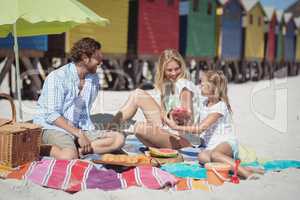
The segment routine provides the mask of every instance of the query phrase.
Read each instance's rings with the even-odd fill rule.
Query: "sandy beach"
[[[300,76],[295,77],[275,79],[270,81],[250,82],[242,84],[229,84],[229,95],[234,114],[233,115],[236,132],[241,143],[256,150],[258,156],[274,160],[287,159],[300,160],[300,94],[299,90],[300,80]],[[133,187],[125,190],[106,192],[99,190],[86,190],[72,195],[64,192],[41,187],[25,181],[5,180],[0,180],[0,199],[65,199],[87,199],[91,200],[96,199],[153,199],[158,198],[166,200],[169,199],[194,199],[198,198],[209,199],[241,199],[245,200],[256,199],[296,199],[300,194],[299,186],[300,182],[300,169],[289,169],[278,172],[268,173],[258,180],[254,181],[242,181],[239,185],[227,184],[221,187],[216,188],[210,193],[202,191],[188,191],[184,192],[156,191]],[[125,101],[130,92],[101,91],[93,107],[92,114],[105,113],[110,114],[114,114]],[[30,120],[36,112],[36,102],[28,101],[24,101],[23,105],[25,120]],[[4,101],[0,101],[0,117],[9,117],[10,113],[8,103]],[[135,116],[134,120],[142,122],[143,118],[141,111]],[[155,95],[154,91],[148,91],[153,95]]]

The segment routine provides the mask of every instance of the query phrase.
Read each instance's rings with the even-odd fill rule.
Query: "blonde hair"
[[[156,71],[155,80],[155,86],[160,92],[162,96],[163,97],[165,93],[165,89],[164,87],[166,82],[165,71],[166,66],[169,62],[173,61],[177,62],[179,66],[180,66],[182,71],[180,75],[177,78],[177,80],[182,78],[187,79],[188,77],[185,61],[184,60],[177,50],[173,49],[167,49],[163,51],[159,57],[158,64]]]
[[[227,93],[228,90],[227,85],[228,82],[227,79],[222,71],[217,71],[209,70],[204,74],[206,78],[208,83],[212,88],[213,89],[215,98],[217,99],[225,102],[227,106],[229,111],[232,113],[232,110],[230,105],[229,100]]]

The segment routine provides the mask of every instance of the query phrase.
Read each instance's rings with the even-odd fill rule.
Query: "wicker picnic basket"
[[[7,99],[10,103],[12,112],[12,119],[10,120],[4,119],[0,119],[0,164],[10,167],[15,167],[37,159],[39,156],[40,147],[41,143],[41,133],[42,129],[38,126],[31,123],[16,123],[16,115],[15,106],[13,100],[10,96],[6,94],[0,93],[0,97]]]

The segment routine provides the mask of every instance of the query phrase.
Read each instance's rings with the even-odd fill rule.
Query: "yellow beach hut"
[[[244,7],[246,10],[246,14],[244,17],[244,26],[245,30],[244,45],[244,58],[247,60],[262,60],[264,57],[264,19],[266,16],[266,14],[260,1],[256,0],[243,0]]]
[[[107,56],[124,56],[127,52],[128,25],[129,5],[129,0],[120,0],[116,1],[108,0],[101,0],[101,2],[93,0],[81,0],[79,1],[98,14],[110,20],[110,25],[104,28],[96,26],[91,24],[85,25],[81,25],[76,27],[66,34],[66,51],[69,52],[70,48],[74,42],[83,37],[92,37],[101,42],[103,47],[102,52]]]

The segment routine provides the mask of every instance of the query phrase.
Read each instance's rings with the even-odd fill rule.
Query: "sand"
[[[241,143],[256,150],[259,156],[271,159],[289,159],[300,160],[300,94],[299,89],[300,81],[300,77],[294,77],[275,79],[270,81],[250,82],[242,84],[229,84],[229,94],[231,103],[234,113],[234,120],[236,132]],[[63,199],[87,199],[91,200],[98,199],[154,199],[158,198],[163,199],[194,199],[198,198],[209,199],[241,199],[245,200],[260,199],[297,199],[300,194],[299,186],[300,182],[300,169],[289,169],[278,172],[274,172],[264,175],[261,179],[254,181],[243,181],[240,185],[226,184],[221,187],[216,188],[211,193],[200,191],[171,192],[151,190],[133,187],[126,190],[122,190],[107,192],[93,189],[84,191],[71,195],[65,192],[44,188],[24,181],[6,180],[0,180],[0,199],[54,199],[58,200]],[[103,113],[107,115],[96,115],[96,118],[103,117],[108,117],[116,112],[119,107],[124,103],[130,92],[119,92],[105,91],[100,93],[93,107],[92,114]],[[23,102],[25,120],[30,120],[36,112],[36,102],[28,101]],[[0,117],[9,117],[10,115],[8,104],[4,101],[0,101]],[[142,121],[144,116],[139,112],[133,120]],[[153,90],[148,92],[154,94]]]

